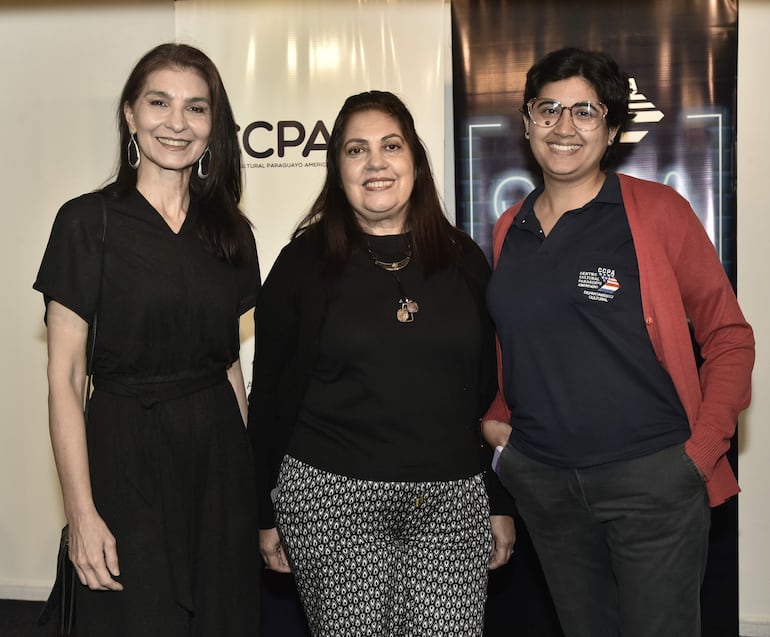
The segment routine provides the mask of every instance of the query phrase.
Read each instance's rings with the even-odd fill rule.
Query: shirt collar
[[[596,203],[617,204],[623,205],[623,203],[619,180],[615,172],[608,171],[604,182],[600,190],[594,198],[579,210],[583,210]],[[532,223],[535,219],[534,203],[538,197],[544,190],[544,186],[541,182],[526,198],[519,212],[515,217],[514,224],[518,226],[523,226],[538,227]]]

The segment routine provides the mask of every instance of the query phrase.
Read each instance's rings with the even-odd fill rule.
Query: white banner
[[[410,109],[431,157],[439,188],[444,182],[445,92],[452,69],[447,67],[449,23],[444,0],[338,0],[332,3],[309,0],[256,0],[246,1],[178,0],[175,5],[177,40],[199,46],[215,61],[222,75],[239,124],[246,186],[242,206],[254,225],[264,275],[319,191],[324,177],[326,141],[335,117],[347,96],[369,89],[389,90],[401,97]]]

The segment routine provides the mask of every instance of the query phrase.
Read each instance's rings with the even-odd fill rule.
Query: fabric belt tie
[[[214,385],[226,379],[226,371],[223,367],[215,370],[206,370],[195,372],[180,378],[156,379],[151,380],[141,379],[130,379],[105,375],[94,375],[94,388],[104,392],[121,396],[137,398],[143,407],[149,409],[162,402],[183,397]]]

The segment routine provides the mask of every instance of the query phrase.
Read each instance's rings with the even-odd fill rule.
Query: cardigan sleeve
[[[710,240],[693,211],[687,210],[679,252],[673,263],[685,311],[690,323],[703,360],[699,370],[701,400],[692,427],[692,435],[685,447],[708,481],[718,462],[726,453],[735,430],[739,413],[749,405],[751,393],[751,373],[754,361],[754,339],[752,330],[742,314],[733,290]]]
[[[511,411],[505,399],[503,391],[504,386],[502,350],[498,339],[496,340],[497,378],[498,388],[495,396],[482,421],[494,420],[510,424]],[[505,211],[497,221],[493,230],[493,263],[495,268],[497,267],[505,237],[516,216],[523,204],[523,199]]]
[[[688,454],[702,472],[706,481],[711,505],[716,506],[738,491],[737,482],[725,455],[735,430],[739,413],[749,404],[754,353],[754,339],[752,330],[741,312],[734,292],[711,241],[689,203],[673,189],[664,185],[619,175],[640,269],[642,301],[648,333],[659,360],[671,377],[689,420],[692,435],[685,445]],[[690,335],[690,325],[703,363],[697,368]]]

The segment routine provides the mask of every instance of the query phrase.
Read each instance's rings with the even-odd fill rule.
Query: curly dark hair
[[[602,169],[614,161],[622,132],[626,130],[634,115],[629,112],[629,97],[630,93],[629,76],[620,69],[616,61],[609,55],[601,51],[585,50],[573,47],[566,47],[549,53],[532,65],[527,73],[521,112],[526,115],[526,105],[529,100],[540,95],[540,91],[544,85],[577,76],[581,77],[593,87],[599,99],[608,109],[606,121],[609,128],[619,128],[612,145],[606,150],[601,162]]]

